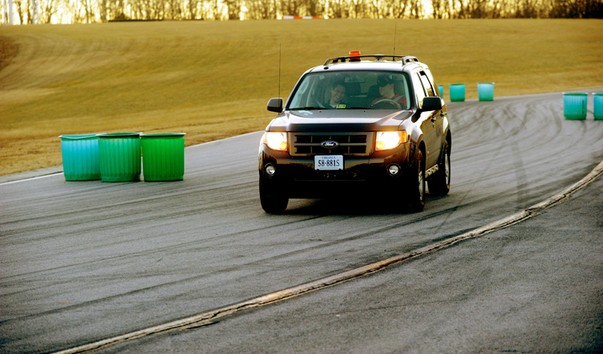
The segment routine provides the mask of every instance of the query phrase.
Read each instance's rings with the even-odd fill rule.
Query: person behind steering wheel
[[[381,75],[378,79],[378,88],[380,96],[371,102],[371,106],[379,108],[395,108],[400,109],[407,107],[407,103],[406,96],[401,94],[396,93],[395,88],[394,82],[390,76],[386,75]]]

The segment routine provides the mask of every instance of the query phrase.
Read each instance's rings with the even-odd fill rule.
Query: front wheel
[[[425,162],[424,155],[420,149],[417,154],[414,166],[410,173],[407,187],[408,189],[408,196],[409,208],[411,212],[419,212],[423,211],[425,204],[426,185],[425,174]]]
[[[450,189],[451,164],[450,159],[450,147],[448,142],[446,142],[443,147],[443,152],[440,159],[438,163],[438,171],[434,175],[430,177],[428,181],[429,191],[431,195],[438,196],[443,196],[447,195]]]
[[[264,178],[260,177],[259,187],[260,199],[261,205],[264,211],[270,214],[282,214],[286,209],[288,204],[289,198],[285,195],[280,190],[273,182],[265,180]]]

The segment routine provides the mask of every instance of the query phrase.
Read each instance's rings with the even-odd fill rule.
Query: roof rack
[[[406,64],[410,62],[419,62],[418,58],[414,56],[403,56],[393,55],[375,54],[370,55],[362,55],[348,56],[344,56],[329,58],[325,61],[323,65],[326,66],[333,64],[349,62],[358,62],[364,59],[372,59],[376,61],[386,60],[397,61],[401,61],[402,65]]]

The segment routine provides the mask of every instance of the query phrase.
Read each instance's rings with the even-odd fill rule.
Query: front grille
[[[372,133],[361,132],[357,133],[290,133],[290,137],[292,142],[292,148],[291,155],[296,156],[306,156],[320,154],[330,154],[354,156],[367,156],[370,152],[370,147],[372,140]],[[338,143],[338,146],[334,148],[326,148],[320,145],[326,141],[334,141]]]

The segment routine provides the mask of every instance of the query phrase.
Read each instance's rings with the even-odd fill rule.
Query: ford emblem
[[[336,141],[330,140],[326,140],[328,141],[323,141],[321,144],[322,147],[327,149],[331,149],[335,148],[339,146],[339,143]]]

